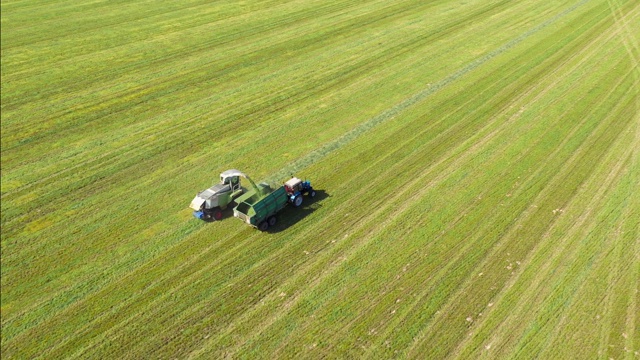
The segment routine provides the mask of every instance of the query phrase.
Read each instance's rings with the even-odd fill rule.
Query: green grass
[[[2,216],[1,298],[3,358],[324,358],[638,358],[640,354],[640,195],[640,4],[633,0],[517,1],[223,1],[1,1]],[[321,195],[302,209],[285,208],[274,232],[261,233],[232,218],[209,224],[192,219],[188,202],[227,168],[239,168],[255,179],[280,183],[292,174],[310,179]]]

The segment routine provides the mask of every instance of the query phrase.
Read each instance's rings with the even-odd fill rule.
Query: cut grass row
[[[304,96],[313,95],[319,95],[315,92],[322,89],[331,90],[330,85],[335,85],[344,86],[345,80],[350,81],[351,77],[354,75],[362,76],[374,66],[381,66],[380,59],[384,59],[385,61],[389,61],[389,52],[379,54],[375,54],[376,56],[374,59],[368,58],[364,61],[360,61],[355,64],[351,64],[347,63],[347,69],[345,69],[338,67],[343,76],[335,76],[329,73],[329,77],[340,79],[340,82],[336,83],[332,80],[328,81],[324,77],[320,83],[326,83],[318,88],[318,82],[311,82],[307,81],[301,84],[305,86],[299,89],[295,89],[295,93],[287,93],[285,97],[288,98],[292,98],[297,101],[304,100],[299,98],[301,94],[307,94]],[[158,128],[162,129],[162,132],[153,134],[155,136],[168,136],[175,137],[175,132],[179,132],[183,128],[184,137],[176,140],[184,142],[192,147],[194,146],[202,146],[193,143],[193,140],[189,141],[188,136],[193,137],[193,126],[197,127],[201,122],[202,128],[198,130],[204,133],[210,131],[214,134],[224,136],[226,135],[224,129],[217,130],[215,131],[208,126],[203,126],[210,123],[204,121],[203,116],[197,116],[186,119],[181,119],[182,121],[178,122],[174,120],[174,124],[167,124],[166,121],[160,121],[160,124],[154,125],[152,121],[150,124],[153,128]],[[36,170],[34,173],[26,174],[16,171],[16,174],[25,178],[32,182],[43,177],[41,171],[51,171],[47,166],[41,166],[37,168],[43,170]],[[89,156],[93,155],[94,158],[101,155],[101,153],[96,152],[100,150],[104,151],[104,146],[99,146],[98,141],[103,142],[104,137],[99,137],[93,142],[86,145],[95,148],[84,155],[85,156]],[[240,117],[246,117],[246,115],[256,112],[250,108],[244,113],[239,113],[236,111],[231,111],[230,114],[226,114],[226,117],[223,123],[232,122],[231,119],[236,119]],[[71,149],[73,156],[66,156],[61,154],[63,158],[67,158],[66,162],[70,163],[82,163],[84,159],[77,157],[78,151],[74,149]],[[248,121],[246,126],[240,127],[239,129],[237,125],[230,127],[229,133],[233,134],[238,131],[245,130],[251,126],[252,121]],[[286,106],[286,100],[283,104],[278,97],[269,100],[269,103],[275,105],[282,107]],[[268,108],[260,112],[263,117],[266,111],[267,115],[273,109],[269,109],[269,106],[265,106],[264,101],[256,105],[261,108]],[[228,107],[216,108],[216,103],[211,105],[215,107],[208,111],[218,112],[224,114]],[[263,95],[267,89],[262,87],[266,85],[260,85],[258,89],[255,93],[263,97]],[[32,206],[38,206],[42,203],[49,203],[44,198],[41,203],[29,201],[28,203]],[[81,173],[85,173],[84,169],[75,167],[73,167],[73,170]],[[122,141],[131,141],[131,137],[121,137]],[[16,158],[25,158],[24,154],[16,153]],[[33,151],[37,153],[45,153],[39,150],[31,148],[29,151]],[[131,104],[127,101],[123,102],[123,106],[130,106]],[[310,61],[304,68],[308,68],[313,65]],[[158,138],[150,138],[148,140],[158,142]],[[233,92],[229,95],[238,97],[236,92]],[[237,108],[239,107],[237,103],[229,104]],[[27,172],[29,168],[26,163],[24,172]],[[61,176],[68,175],[68,171],[60,174]],[[135,126],[138,128],[146,129],[149,127]],[[60,166],[60,164],[54,162],[52,166]],[[286,76],[291,77],[291,73],[285,72]],[[43,157],[44,161],[52,158],[50,157]],[[185,80],[179,80],[182,81],[189,81],[189,77],[185,77]],[[243,94],[242,99],[247,99],[246,94]],[[140,138],[144,142],[148,141],[146,138]],[[367,66],[363,70],[358,70],[365,65]],[[153,157],[155,153],[150,153],[148,156]],[[108,111],[113,111],[113,107],[109,107]],[[116,156],[120,155],[120,152],[112,154]],[[149,125],[149,121],[145,121],[145,125]],[[120,142],[112,144],[116,147]],[[356,74],[353,74],[353,70],[357,70]],[[165,98],[162,100],[164,101],[171,100]],[[160,119],[151,119],[156,122]],[[267,83],[266,86],[272,86],[271,84]],[[130,115],[126,113],[124,114],[117,114],[120,115]],[[108,168],[109,172],[113,172],[114,171]],[[353,44],[349,44],[349,47],[353,47]],[[210,94],[211,90],[203,90],[209,92]],[[241,143],[240,145],[235,145],[241,148]],[[65,183],[59,181],[55,183]],[[210,102],[209,98],[205,99]],[[198,94],[190,94],[194,96]],[[104,98],[101,102],[104,103]],[[167,149],[160,149],[160,151]],[[7,180],[10,181],[11,177]],[[335,63],[339,64],[341,63],[337,62]],[[346,79],[342,79],[346,76]],[[255,86],[251,87],[255,89]],[[143,137],[143,134],[139,135]],[[113,136],[109,136],[111,139]],[[105,159],[101,159],[103,162]],[[21,210],[27,210],[26,208]],[[234,121],[233,123],[238,123]],[[92,157],[87,157],[91,159]],[[251,102],[249,102],[250,106]]]
[[[380,256],[373,256],[372,258],[376,259],[380,259],[383,258],[385,262],[388,260],[392,253],[390,254],[385,252],[385,255],[380,254]],[[330,286],[336,283],[332,281],[328,281],[326,286]],[[394,241],[398,240],[398,237],[394,236],[395,237],[392,237],[390,241]],[[296,333],[301,334],[306,333],[308,333],[303,330],[301,331],[296,331]],[[357,312],[360,314],[364,313],[368,315],[363,315],[365,316],[369,316],[371,315],[367,312]],[[327,306],[324,308],[329,309],[335,309],[335,307],[331,306]],[[359,289],[369,289],[369,287],[365,286],[361,287],[357,288]],[[322,294],[322,290],[328,291],[328,289],[324,288],[326,289],[319,289],[318,292]],[[360,282],[356,281],[351,282],[347,280],[347,283],[359,283],[360,285]],[[358,298],[357,296],[353,297],[346,297],[346,296],[343,298],[349,298],[351,299]],[[397,225],[396,227],[391,226],[390,228],[396,230],[398,229]],[[367,251],[362,252],[368,255],[371,253]],[[269,331],[268,330],[267,334],[273,335],[273,333]],[[344,279],[344,277],[338,276],[336,276],[337,278]],[[367,259],[368,259],[367,255],[362,255]],[[424,273],[429,274],[429,270]],[[327,342],[331,343],[330,338]],[[345,308],[349,308],[349,306],[345,306]],[[374,266],[372,266],[372,268],[377,268]],[[426,261],[424,262],[428,263],[430,262]],[[364,278],[368,278],[365,275]],[[380,273],[385,273],[384,271]],[[420,283],[419,281],[415,283]],[[290,343],[294,343],[296,342],[292,342]],[[404,250],[404,247],[400,247],[403,248]],[[363,280],[364,282],[364,279],[360,279]],[[339,281],[338,284],[340,283]],[[349,329],[352,330],[354,329]],[[288,343],[290,342],[285,342]]]
[[[477,42],[485,39],[495,21],[490,16],[532,12],[536,4],[514,6],[507,2],[500,12],[487,13],[479,28],[443,24],[442,43],[428,41],[384,62],[391,52],[372,52],[370,57],[320,72],[318,79],[342,79],[318,92],[288,92],[291,101],[272,108],[269,101],[251,104],[259,111],[244,124],[230,124],[218,115],[201,127],[194,121],[170,121],[176,134],[157,124],[158,133],[141,147],[122,136],[122,151],[75,169],[93,174],[68,187],[69,172],[42,184],[58,190],[40,203],[25,205],[17,213],[41,207],[53,213],[48,231],[24,228],[28,216],[5,217],[4,199],[16,200],[15,193],[3,194],[3,225],[11,226],[8,235],[3,231],[3,354],[27,356],[167,356],[252,355],[336,354],[355,355],[399,352],[439,355],[455,351],[465,338],[466,316],[476,314],[511,281],[525,289],[528,279],[514,280],[501,270],[506,250],[523,260],[539,251],[534,243],[554,225],[563,230],[552,211],[578,200],[576,186],[597,184],[608,168],[600,163],[608,151],[627,155],[630,136],[616,137],[637,125],[637,83],[621,42],[613,41],[610,49],[601,47],[615,27],[602,2],[579,9],[569,22],[539,34],[411,109],[312,163],[303,172],[330,194],[307,216],[289,224],[287,230],[264,237],[231,220],[207,225],[187,222],[183,202],[169,195],[200,186],[202,168],[196,166],[239,139],[239,148],[221,152],[221,163],[235,166],[234,159],[261,156],[267,161],[257,164],[259,176],[267,175],[320,144],[325,143],[420,90],[427,82],[442,79],[474,56],[463,55],[445,67],[419,61],[425,53],[445,59],[456,46],[455,37],[476,34]],[[555,297],[573,299],[571,311],[579,312],[590,305],[576,300],[581,278],[596,277],[610,268],[610,256],[590,265],[594,248],[581,248],[554,259],[574,264],[575,269],[542,279],[557,281],[558,286],[530,307],[545,309],[538,320],[549,325],[548,314],[558,314]],[[502,340],[501,354],[530,354],[568,336],[543,325]],[[291,129],[302,134],[310,124],[325,123],[324,117],[297,120],[295,115],[323,103],[335,108],[314,114],[330,114],[332,129],[303,145],[271,135]],[[637,199],[619,210],[626,215],[610,219],[612,225],[630,229],[623,246],[632,244]],[[218,127],[225,129],[219,143],[203,146],[187,139],[189,134]],[[632,310],[632,301],[619,300],[620,306],[610,305],[609,321],[634,328],[620,319]],[[61,216],[79,205],[97,211],[75,210],[86,217],[66,231]],[[637,19],[637,7],[629,0],[621,10],[625,19]],[[345,103],[335,99],[335,92],[352,85],[355,92]],[[633,277],[608,275],[620,293]],[[596,219],[622,200],[616,197],[585,220]],[[636,175],[616,190],[628,199]],[[151,211],[144,206],[150,197],[169,206]],[[364,109],[355,99],[380,99],[373,109]],[[500,320],[485,329],[507,333],[518,325],[501,327]],[[482,43],[474,51],[491,51],[505,42],[497,37],[488,49]],[[281,157],[277,143],[292,145],[290,158]],[[467,353],[478,353],[486,343],[481,341],[466,346]],[[282,76],[307,68],[312,62],[301,61]],[[552,268],[543,256],[527,265]],[[34,305],[12,309],[18,299],[29,299]],[[543,329],[549,341],[528,341]],[[398,16],[398,30],[413,17]],[[212,99],[191,93],[203,106]],[[62,210],[46,203],[62,199]],[[339,115],[365,113],[348,121]],[[384,28],[390,25],[372,17],[370,21]],[[638,335],[628,331],[630,349]],[[169,166],[180,159],[189,158],[185,165]],[[549,7],[543,13],[557,14],[561,9]],[[487,276],[474,280],[485,265]],[[327,47],[338,46],[340,40],[327,41]],[[258,116],[267,116],[264,124],[256,125]],[[547,199],[537,211],[530,206]],[[632,166],[637,156],[619,166]],[[417,6],[407,13],[427,10]],[[575,236],[557,240],[580,241]],[[113,254],[95,254],[96,248]],[[601,239],[606,229],[591,238]],[[13,251],[5,258],[8,243]],[[582,337],[594,338],[588,330]]]
[[[99,182],[98,183],[96,186],[96,188],[98,188],[102,187],[103,190],[105,185]],[[96,219],[89,219],[89,221],[87,221],[88,224],[92,222],[95,222]],[[59,206],[59,204],[54,205],[56,206],[52,205],[51,204],[51,208],[56,208],[54,207]],[[134,172],[131,177],[131,178],[135,178],[136,174]],[[87,179],[84,181],[88,182],[94,179]],[[107,172],[107,170],[109,170],[113,171],[115,169],[108,169],[104,171]],[[132,232],[138,231],[134,228]],[[122,204],[117,204],[117,206],[122,206]],[[100,164],[104,166],[104,163]],[[128,213],[131,211],[125,211]],[[126,236],[126,233],[122,235]],[[111,239],[114,240],[118,240],[116,239]],[[84,240],[86,239],[82,239],[80,240]],[[47,244],[47,246],[49,245],[51,244]],[[89,204],[88,204],[89,206],[91,205]],[[80,170],[82,169],[77,169]],[[122,209],[125,210],[127,209]],[[94,235],[96,234],[91,234]],[[73,239],[76,240],[78,239]]]
[[[113,183],[112,177],[108,177],[102,181],[98,181],[91,187],[98,189],[105,189],[105,186],[109,187],[110,186],[115,188],[119,183]],[[131,193],[135,191],[131,191],[123,195],[129,198],[133,204],[138,204],[139,202],[144,200],[141,196],[139,200],[136,198],[131,198]],[[120,177],[120,181],[124,180],[131,181],[130,179],[135,179],[140,174],[133,172],[125,178]],[[107,173],[114,172],[118,170],[118,168],[115,169],[111,168],[105,168],[102,162],[102,172]],[[90,223],[96,223],[96,219],[89,218],[86,222],[88,227]],[[113,210],[107,210],[110,208],[104,209],[108,212],[116,212],[115,209],[116,206],[123,206],[120,204],[114,204]],[[129,158],[129,163],[136,161],[140,160],[134,157]],[[89,183],[92,179],[84,179],[83,183]],[[60,204],[51,204],[50,207],[53,209]],[[135,233],[137,231],[135,228],[131,231]],[[91,207],[91,204],[87,204],[86,207]],[[25,211],[26,214],[29,214],[29,211]],[[78,169],[75,171],[79,171],[82,169]],[[127,211],[128,214],[131,211]],[[102,236],[98,236],[99,239]],[[39,248],[35,250],[40,250]],[[181,154],[177,154],[180,156]],[[122,235],[126,235],[126,233]],[[146,155],[149,156],[149,154]],[[46,207],[45,210],[46,212]],[[27,275],[29,274],[24,274]]]

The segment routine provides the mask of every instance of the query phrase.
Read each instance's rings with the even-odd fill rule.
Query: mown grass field
[[[16,358],[450,358],[639,359],[640,349],[640,2],[635,0],[514,1],[510,0],[356,1],[283,0],[223,1],[184,0],[150,1],[2,0],[1,119],[2,160],[1,347],[3,359]],[[256,179],[280,183],[293,174],[310,179],[320,195],[301,209],[285,208],[274,231],[262,234],[232,217],[211,224],[193,219],[188,205],[195,193],[211,185],[221,171],[238,167]]]

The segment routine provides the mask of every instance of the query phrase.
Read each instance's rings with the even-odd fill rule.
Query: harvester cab
[[[234,191],[237,190],[241,188],[240,183],[240,175],[232,173],[230,173],[231,169],[230,171],[226,171],[221,174],[220,177],[220,184],[226,185],[229,187],[230,191]]]
[[[232,169],[224,172],[220,174],[220,183],[216,184],[209,188],[197,194],[190,204],[190,208],[194,210],[193,214],[196,218],[204,220],[220,220],[222,217],[222,211],[239,196],[246,190],[240,185],[240,177],[246,178],[251,181],[246,175],[238,170]]]
[[[289,199],[288,198],[289,203],[290,203],[297,207],[301,206],[303,201],[303,195],[307,194],[312,197],[315,197],[315,192],[312,187],[308,180],[303,181],[297,177],[293,177],[285,183],[284,187]]]

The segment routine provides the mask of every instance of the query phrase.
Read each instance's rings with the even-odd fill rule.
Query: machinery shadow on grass
[[[233,209],[236,205],[235,203],[231,203],[227,208],[223,210],[221,210],[222,214],[222,216],[219,220],[211,219],[203,219],[202,221],[209,223],[213,223],[226,220],[227,219],[232,218],[234,217],[233,213]]]
[[[323,190],[314,189],[316,193],[315,197],[312,198],[305,195],[303,204],[297,208],[292,205],[288,205],[277,214],[277,223],[266,231],[266,233],[277,233],[285,230],[293,226],[300,221],[321,207],[322,207],[322,201],[331,196]]]

